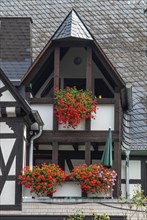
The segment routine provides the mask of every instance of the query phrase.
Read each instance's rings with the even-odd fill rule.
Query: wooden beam
[[[52,145],[52,162],[58,165],[58,151],[59,147],[57,142],[53,142]]]
[[[87,53],[86,68],[86,88],[87,90],[91,90],[92,88],[92,50],[89,46],[87,49]]]
[[[73,147],[76,152],[77,152],[79,148],[78,144],[73,144]]]
[[[60,48],[58,47],[56,47],[54,51],[54,88],[59,88],[59,73],[60,59]]]
[[[68,48],[75,47],[81,47],[79,48],[83,47],[87,47],[92,45],[93,43],[94,42],[87,40],[89,41],[83,40],[80,39],[79,41],[76,37],[76,41],[75,39],[71,40],[57,41],[52,42],[53,46],[56,47],[70,47]]]
[[[82,160],[80,159],[84,160],[85,158],[85,151],[76,151],[78,152],[74,151],[64,150],[59,150],[59,158],[60,162],[61,160],[63,161],[65,159],[77,159]],[[37,158],[46,158],[51,159],[52,151],[53,150],[39,150],[39,152],[34,152],[34,157]],[[103,151],[97,151],[99,152],[91,151],[91,158],[94,159],[101,159]]]
[[[99,147],[97,143],[92,143],[93,148],[95,152],[98,152],[98,147]]]
[[[43,97],[41,98],[31,98],[28,100],[30,104],[53,104],[53,98],[47,97]]]
[[[117,173],[117,184],[115,186],[114,191],[114,195],[115,199],[116,197],[118,198],[121,194],[121,142],[120,144],[121,139],[120,134],[121,136],[121,117],[120,119],[121,113],[121,109],[120,98],[120,94],[119,92],[115,92],[114,99],[115,97],[115,120],[114,124],[115,126],[115,130],[118,134],[118,141],[114,141],[114,165],[113,167],[114,169]]]
[[[114,142],[114,161],[113,168],[116,172],[117,173],[117,177],[116,184],[114,188],[114,198],[117,198],[121,196],[121,152],[120,143],[118,142]]]
[[[92,51],[91,47],[88,47],[87,49],[87,53],[86,68],[86,89],[92,91]],[[91,122],[90,118],[86,120],[86,130],[90,130],[91,124]]]
[[[59,47],[55,47],[54,54],[54,89],[57,88],[59,88],[59,74],[60,58],[60,49]],[[57,119],[54,113],[53,114],[53,128],[54,132],[55,130],[59,130],[58,129]]]
[[[106,142],[107,132],[108,131],[50,131],[44,130],[41,136],[35,140],[35,144],[47,144],[51,143],[55,141],[62,143],[76,143],[74,142],[80,143],[84,143],[88,141],[91,142],[104,143]],[[118,132],[114,131],[112,131],[112,141],[118,141]]]
[[[92,164],[91,163],[91,143],[90,142],[86,142],[85,145],[85,163],[88,165]]]
[[[30,104],[53,104],[53,98],[49,97],[43,97],[41,98],[31,98],[28,100]],[[98,104],[114,104],[115,103],[115,99],[113,98],[101,98],[103,99],[98,99]]]

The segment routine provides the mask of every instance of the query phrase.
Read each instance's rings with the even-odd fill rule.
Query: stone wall
[[[53,216],[51,215],[58,216],[62,216],[69,215],[75,213],[76,210],[83,210],[85,215],[91,215],[91,212],[95,212],[99,215],[105,213],[111,216],[124,216],[126,215],[128,220],[147,220],[147,213],[143,212],[136,212],[131,219],[131,215],[135,212],[128,212],[125,210],[121,210],[122,206],[127,209],[128,209],[128,205],[123,205],[116,203],[106,203],[100,204],[96,203],[76,204],[70,204],[68,203],[64,204],[60,204],[32,203],[23,203],[22,206],[22,211],[0,211],[0,215],[11,215],[9,216],[16,215],[46,215]]]

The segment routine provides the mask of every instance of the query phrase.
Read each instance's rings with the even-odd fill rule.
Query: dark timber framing
[[[86,89],[91,91],[92,89],[92,51],[91,47],[87,47],[87,53],[86,68]],[[85,163],[88,165],[92,164],[91,163],[91,144],[89,141],[85,143]],[[86,131],[90,131],[91,120],[89,119],[87,119],[86,122]]]
[[[120,130],[121,125],[121,121],[120,116],[121,110],[120,97],[120,93],[116,91],[114,96],[115,98],[115,122],[114,120],[115,125],[114,128],[115,126],[115,131],[118,132],[118,140],[113,142],[114,144],[114,168],[117,173],[117,184],[115,185],[114,192],[114,197],[119,197],[121,194],[121,151],[120,136],[121,130]]]
[[[102,143],[104,144],[106,142],[107,134],[109,132],[105,131],[50,131],[44,130],[39,138],[35,140],[35,144],[37,145],[42,144],[52,144],[52,142],[56,142],[56,141],[61,144],[61,143],[65,144],[76,143],[74,142],[78,143],[93,142]],[[118,131],[112,131],[112,141],[114,142],[118,142],[119,140],[118,135]]]
[[[60,49],[59,47],[55,47],[54,54],[54,89],[57,88],[59,89],[59,76],[60,60]],[[57,120],[55,114],[53,114],[53,130],[57,130],[58,128]]]
[[[0,176],[0,193],[2,192],[4,185],[6,181],[15,181],[15,204],[13,205],[0,205],[0,209],[3,210],[20,210],[21,208],[22,193],[22,189],[21,186],[18,186],[17,181],[17,177],[20,173],[20,171],[22,168],[22,155],[23,137],[23,118],[3,118],[3,119],[7,124],[10,128],[11,127],[14,132],[14,138],[16,139],[14,143],[13,147],[8,159],[7,164],[4,163],[4,159],[2,153],[2,151],[0,151],[0,162],[2,174],[2,176]],[[15,156],[16,158],[16,166],[15,175],[9,175],[9,172],[13,163]],[[5,134],[7,139],[11,138],[11,134]],[[0,137],[0,138],[4,138],[2,137]]]
[[[120,195],[120,187],[121,179],[120,181],[121,167],[120,165],[121,161],[120,134],[120,116],[121,112],[120,97],[121,89],[125,88],[125,84],[122,79],[117,72],[97,43],[93,40],[86,40],[70,38],[69,39],[59,40],[50,41],[46,47],[46,49],[41,53],[40,58],[36,60],[24,78],[23,77],[22,83],[26,85],[32,81],[34,77],[35,77],[41,73],[36,71],[37,66],[40,64],[39,69],[43,68],[44,58],[47,59],[54,49],[54,64],[51,65],[54,66],[54,88],[59,88],[60,57],[60,48],[82,47],[86,49],[86,88],[92,91],[93,83],[94,85],[92,74],[92,61],[94,61],[104,76],[105,80],[110,86],[112,92],[114,92],[114,98],[103,98],[102,100],[98,100],[99,104],[115,104],[115,129],[112,133],[112,138],[114,149],[114,168],[118,174],[118,183],[115,189],[114,196],[116,197]],[[104,145],[106,141],[107,135],[107,131],[90,131],[90,119],[86,120],[85,131],[58,131],[57,121],[54,114],[53,121],[53,131],[43,131],[42,136],[35,140],[35,145],[44,144],[51,144],[53,148],[52,151],[52,159],[54,163],[59,163],[58,158],[60,153],[59,146],[61,144],[72,144],[76,143],[85,145],[85,162],[89,165],[91,162],[93,152],[91,152],[91,147],[93,143],[101,144]],[[32,98],[28,100],[32,104],[52,104],[54,99],[45,97],[43,98]],[[79,154],[81,153],[77,150]],[[117,88],[117,93],[116,90],[116,86]],[[70,163],[70,161],[67,162]]]

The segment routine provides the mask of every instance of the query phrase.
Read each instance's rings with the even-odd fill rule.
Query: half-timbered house
[[[112,4],[109,0],[105,2],[65,1],[51,2],[47,0],[41,1],[22,1],[18,6],[16,1],[9,9],[11,2],[7,3],[2,0],[1,36],[0,79],[0,176],[1,207],[2,219],[24,218],[33,219],[45,219],[45,216],[52,219],[63,219],[70,213],[74,213],[73,209],[83,209],[90,216],[90,207],[98,214],[105,212],[110,214],[112,219],[122,219],[123,214],[116,210],[112,211],[112,203],[119,207],[117,199],[121,194],[128,199],[137,183],[147,195],[147,177],[146,102],[146,79],[145,22],[145,15],[141,6],[131,5],[118,1]],[[50,197],[38,197],[16,183],[21,169],[27,165],[39,165],[45,162],[58,164],[67,174],[77,165],[85,163],[89,165],[94,163],[100,164],[109,128],[112,132],[112,144],[113,168],[117,173],[117,180],[115,188],[111,195],[104,197],[100,200],[81,193],[78,187],[71,182],[67,180],[65,187],[61,187]],[[89,119],[82,121],[76,129],[68,128],[58,124],[54,112],[54,89],[58,87],[64,90],[67,86],[85,90],[91,90],[98,101],[95,120]],[[102,205],[98,204],[101,200]],[[108,210],[105,205],[109,206]]]

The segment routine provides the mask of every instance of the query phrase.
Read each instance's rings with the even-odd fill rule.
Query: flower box
[[[81,124],[78,124],[76,128],[68,127],[62,124],[59,124],[58,126],[58,130],[64,130],[69,131],[67,130],[72,131],[74,130],[75,132],[77,129],[77,131],[81,130],[85,130],[85,120],[83,120],[79,123]]]
[[[88,194],[87,192],[87,197],[92,198],[94,197],[95,199],[95,197],[103,199],[106,198],[112,198],[112,190],[108,191],[110,192],[101,191],[103,192],[95,193],[96,194],[89,192]]]
[[[56,188],[56,192],[54,194],[53,192],[53,197],[81,197],[82,195],[82,194],[81,190],[80,185],[75,185],[73,182],[69,181],[71,182],[66,182],[63,184],[57,186]]]

